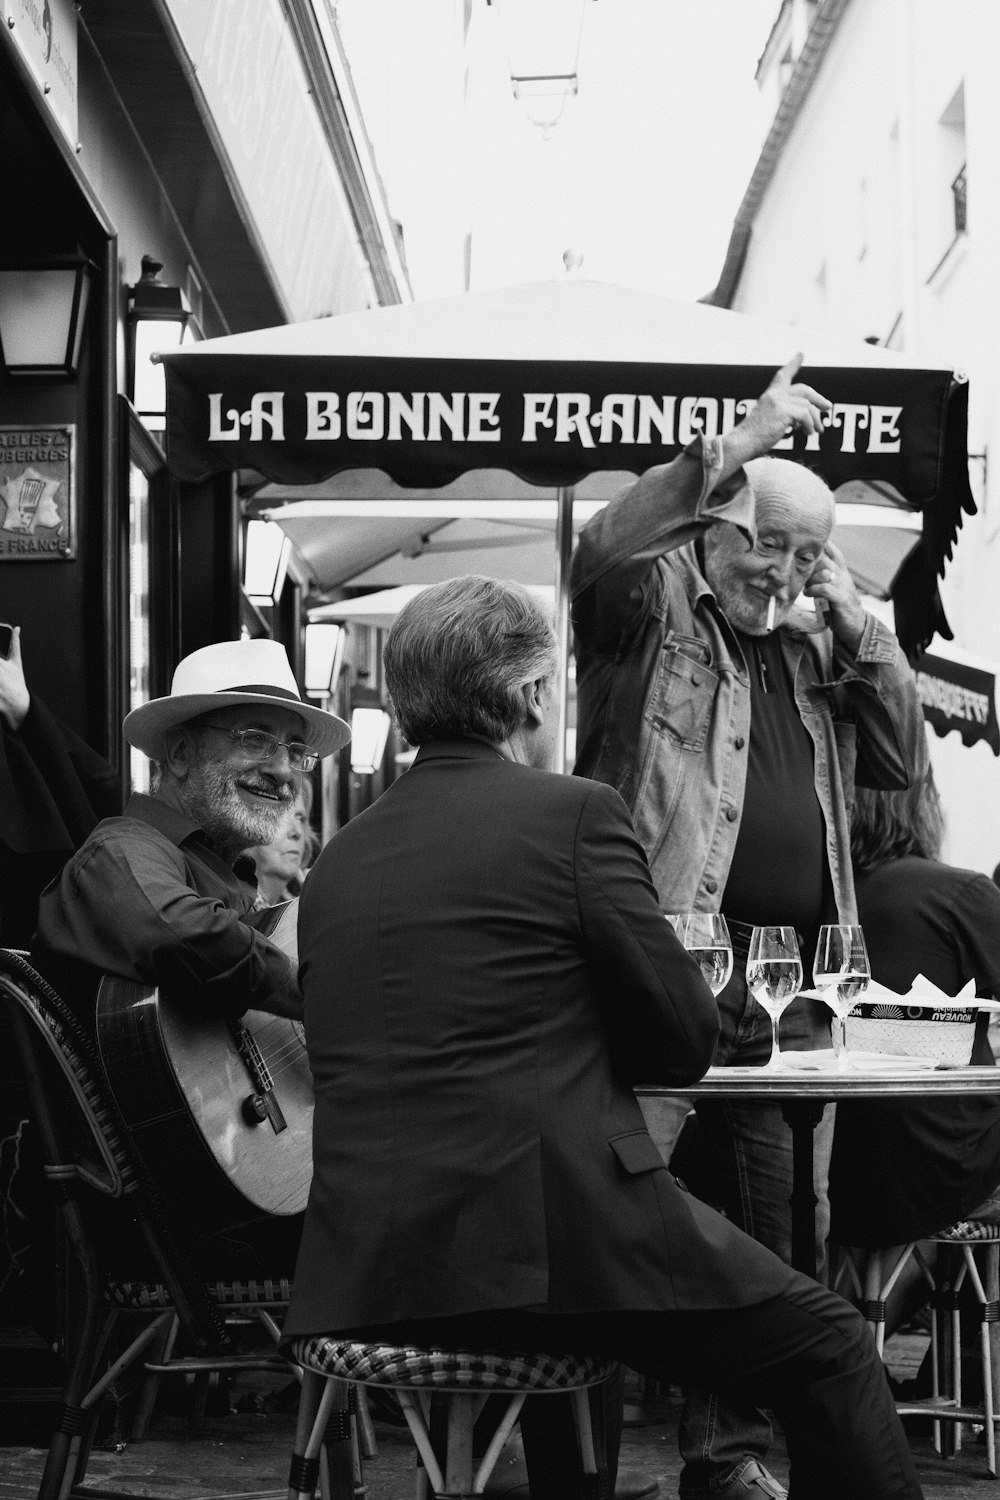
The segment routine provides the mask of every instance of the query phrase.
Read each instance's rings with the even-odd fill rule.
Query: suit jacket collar
[[[413,762],[414,766],[433,759],[454,759],[495,761],[499,760],[506,763],[506,758],[490,744],[477,739],[466,738],[451,740],[439,740],[431,741],[420,747]]]

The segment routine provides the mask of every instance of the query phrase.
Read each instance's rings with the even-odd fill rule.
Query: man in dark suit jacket
[[[739,1392],[771,1405],[785,1425],[794,1493],[808,1499],[919,1496],[919,1484],[868,1328],[847,1302],[794,1271],[681,1188],[663,1165],[631,1090],[639,1081],[681,1085],[699,1078],[711,1059],[719,1024],[715,1002],[660,910],[646,860],[619,794],[601,783],[550,774],[557,721],[554,638],[531,595],[514,586],[468,577],[427,589],[402,611],[385,646],[386,681],[405,739],[420,747],[412,768],[325,846],[300,901],[299,943],[307,1041],[315,1081],[314,1178],[285,1336],[340,1331],[388,1340],[605,1353],[650,1376]],[[544,1500],[575,1494],[569,1463],[545,1480]]]

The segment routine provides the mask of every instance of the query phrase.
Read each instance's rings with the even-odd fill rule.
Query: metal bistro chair
[[[328,1455],[349,1441],[348,1392],[353,1385],[376,1385],[394,1391],[418,1449],[417,1500],[433,1495],[439,1500],[464,1500],[481,1494],[528,1395],[569,1392],[573,1401],[584,1476],[581,1500],[611,1500],[601,1432],[595,1442],[588,1391],[611,1375],[613,1363],[584,1356],[443,1351],[337,1341],[335,1337],[310,1336],[297,1341],[290,1352],[304,1373],[287,1500],[312,1500],[320,1474],[319,1460],[324,1441]],[[480,1463],[473,1459],[473,1426],[488,1396],[507,1393],[508,1404]],[[333,1460],[334,1469],[344,1472],[345,1459]]]
[[[271,1369],[292,1375],[295,1369],[275,1354],[234,1354],[231,1333],[234,1323],[259,1322],[276,1345],[290,1290],[286,1280],[207,1282],[197,1269],[153,1183],[148,1180],[119,1125],[88,1037],[71,1011],[18,950],[0,949],[0,1001],[8,1010],[41,1146],[45,1176],[55,1193],[73,1281],[72,1317],[66,1338],[66,1375],[57,1427],[50,1442],[38,1500],[70,1500],[96,1493],[85,1485],[89,1455],[103,1398],[126,1371],[142,1367],[147,1374],[130,1436],[143,1436],[160,1376],[175,1372],[194,1379],[196,1392],[205,1392],[211,1373]],[[123,1315],[141,1318],[142,1325],[118,1354],[110,1349],[112,1334]]]
[[[876,1247],[843,1251],[844,1261],[881,1356],[883,1352],[887,1299],[904,1267],[911,1259],[918,1265],[930,1289],[933,1312],[931,1327],[931,1396],[896,1403],[900,1416],[925,1416],[932,1419],[934,1448],[943,1452],[942,1423],[954,1428],[949,1451],[956,1454],[961,1448],[964,1425],[983,1428],[989,1473],[997,1478],[996,1425],[1000,1418],[1000,1225],[966,1219],[925,1238],[941,1247],[938,1264],[931,1270],[917,1242],[889,1250]],[[979,1309],[979,1335],[983,1396],[981,1408],[963,1402],[960,1296],[966,1284],[972,1287]]]

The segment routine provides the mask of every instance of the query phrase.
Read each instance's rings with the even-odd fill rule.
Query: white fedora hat
[[[304,721],[304,740],[318,757],[329,755],[350,741],[350,726],[338,717],[301,700],[283,645],[271,639],[243,639],[206,646],[181,659],[174,672],[170,695],[140,705],[125,717],[123,728],[126,740],[155,761],[165,758],[165,731],[221,707],[264,705],[293,711]]]

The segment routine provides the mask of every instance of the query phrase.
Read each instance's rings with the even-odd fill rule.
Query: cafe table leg
[[[824,1102],[796,1099],[782,1102],[782,1114],[792,1133],[793,1159],[793,1184],[791,1196],[791,1233],[792,1263],[795,1268],[814,1278],[816,1273],[815,1210],[818,1201],[814,1187],[814,1161],[813,1138],[815,1128],[823,1116]]]

